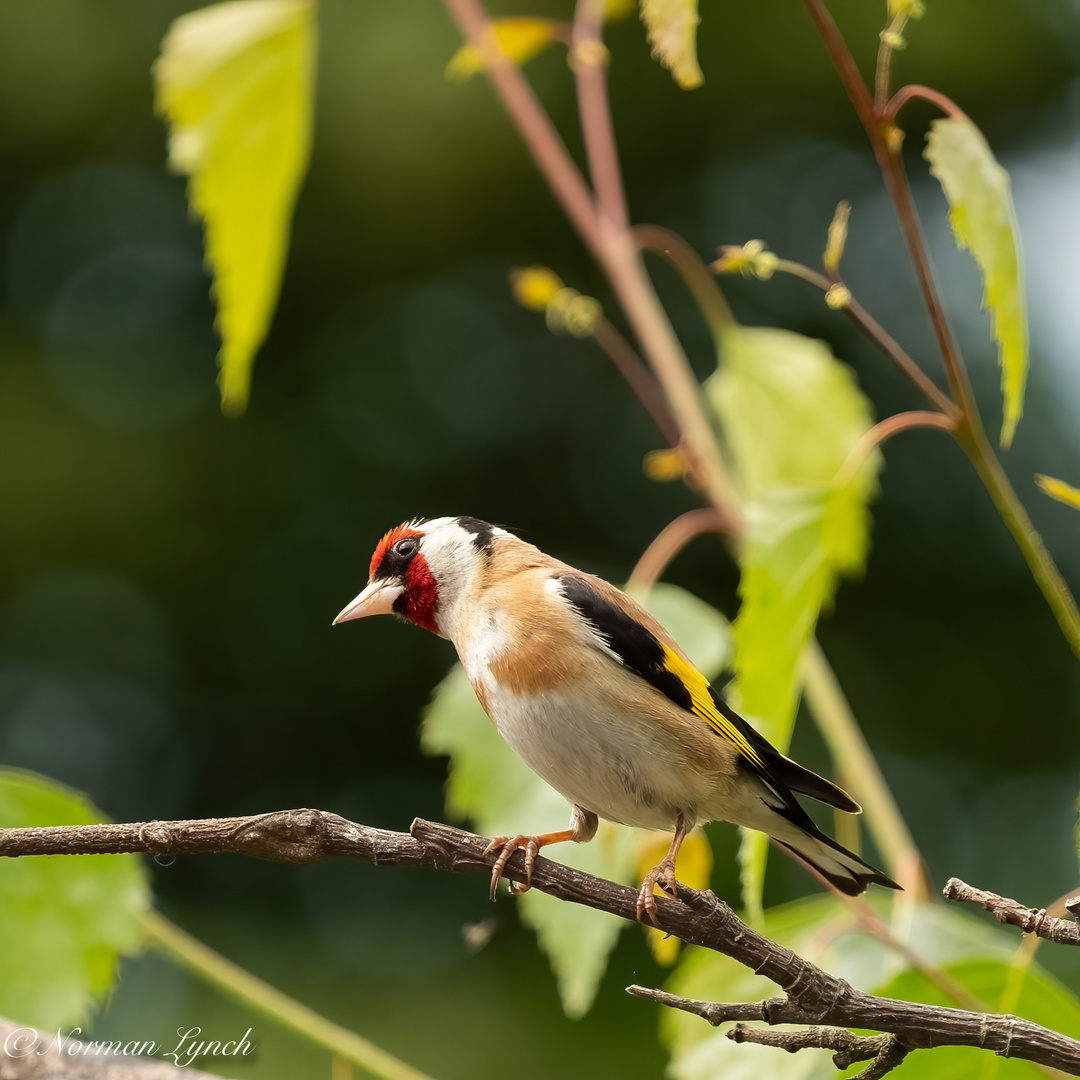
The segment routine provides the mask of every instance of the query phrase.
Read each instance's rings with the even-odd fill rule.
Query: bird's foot
[[[654,886],[659,885],[662,891],[672,899],[678,899],[678,883],[675,876],[675,862],[673,858],[666,858],[645,876],[637,899],[636,912],[638,920],[659,928],[657,913],[656,897],[654,893]]]
[[[524,850],[526,879],[525,883],[510,882],[511,892],[518,893],[526,891],[531,887],[531,883],[535,859],[545,839],[537,836],[518,835],[511,837],[501,836],[493,839],[483,853],[487,855],[500,851],[493,865],[490,890],[490,900],[495,901],[498,882],[508,861],[517,850]]]

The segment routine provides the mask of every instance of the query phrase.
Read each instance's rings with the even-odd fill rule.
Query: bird
[[[797,792],[854,815],[862,809],[845,790],[783,755],[732,709],[653,616],[616,586],[555,559],[507,530],[470,516],[412,519],[386,532],[373,551],[367,586],[334,618],[334,625],[379,614],[393,614],[450,641],[482,707],[508,745],[572,806],[567,829],[542,834],[494,837],[484,854],[493,855],[491,899],[508,860],[518,850],[525,851],[525,881],[518,891],[529,888],[538,851],[556,842],[592,840],[602,819],[628,826],[675,831],[663,860],[644,877],[636,904],[637,919],[658,925],[655,886],[677,899],[676,854],[694,826],[718,819],[765,832],[780,847],[808,865],[843,894],[858,895],[872,883],[898,890],[900,885],[822,832],[794,796]]]

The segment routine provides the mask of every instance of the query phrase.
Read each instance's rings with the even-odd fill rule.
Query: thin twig
[[[689,943],[719,951],[778,985],[786,997],[740,1006],[726,1018],[866,1029],[894,1034],[912,1048],[951,1045],[974,1046],[1047,1065],[1080,1076],[1080,1041],[1019,1018],[899,1001],[861,992],[747,926],[714,894],[680,887],[678,901],[657,897],[657,913],[661,928]],[[310,863],[327,856],[355,857],[377,865],[425,866],[446,871],[490,874],[492,859],[486,839],[448,826],[416,819],[409,834],[371,828],[316,810],[294,810],[241,818],[0,830],[0,856],[144,851],[175,855],[191,852],[232,852],[292,863]],[[638,891],[541,858],[536,858],[531,885],[555,897],[637,921]],[[712,1003],[693,1003],[633,987],[630,991],[693,1011],[723,1008]],[[518,851],[507,862],[504,875],[520,883],[526,882],[525,853]]]
[[[715,509],[696,509],[684,513],[673,520],[657,535],[642,554],[629,576],[627,589],[650,589],[665,571],[672,560],[691,540],[706,533],[726,534],[728,524]]]
[[[908,102],[914,99],[922,99],[934,105],[947,115],[954,119],[968,121],[969,117],[951,98],[937,90],[918,84],[909,84],[900,88],[885,105],[881,112],[882,118],[886,123],[894,124],[899,113]]]
[[[597,207],[601,220],[601,230],[605,227],[605,217],[616,230],[629,228],[629,216],[606,84],[607,50],[602,41],[602,32],[605,10],[605,0],[577,0],[570,58],[575,77],[582,130]]]
[[[959,418],[960,410],[948,396],[941,391],[912,358],[899,344],[855,298],[848,288],[847,299],[841,310],[876,344],[885,351],[917,389],[946,416]],[[777,259],[775,270],[799,277],[828,294],[838,284],[844,285],[839,278],[833,280],[807,266],[785,259]]]
[[[682,439],[700,463],[702,479],[710,500],[737,524],[741,518],[728,474],[701,399],[698,383],[668,317],[645,270],[640,251],[628,227],[619,227],[610,211],[599,214],[592,195],[519,68],[499,51],[494,31],[480,0],[443,0],[467,40],[482,51],[493,86],[529,148],[538,167],[607,276],[646,359],[662,385],[682,433]],[[596,66],[589,93],[604,95],[603,110],[608,110],[606,70]],[[589,148],[589,157],[606,152],[602,145]]]
[[[569,219],[588,247],[595,253],[599,246],[599,229],[593,196],[546,112],[519,68],[499,48],[496,33],[479,0],[444,0],[445,5],[458,25],[464,38],[481,52],[489,76],[536,164]]]
[[[736,321],[712,271],[689,243],[676,233],[660,226],[646,224],[634,226],[633,233],[641,247],[663,255],[676,269],[693,295],[697,305],[708,325],[714,340],[718,340],[723,333],[736,325]]]
[[[860,438],[849,453],[837,474],[833,484],[838,488],[846,486],[875,449],[888,440],[901,432],[918,428],[933,428],[952,433],[956,431],[956,420],[939,412],[921,411],[909,411],[891,416],[877,423]]]
[[[790,1053],[809,1048],[825,1049],[833,1052],[833,1061],[838,1069],[844,1069],[859,1061],[871,1059],[871,1064],[851,1080],[876,1080],[898,1066],[911,1050],[894,1035],[880,1035],[872,1037],[860,1037],[844,1029],[825,1027],[811,1027],[797,1031],[776,1031],[738,1023],[726,1035],[735,1043],[752,1043],[780,1048]]]
[[[987,437],[967,371],[952,335],[934,278],[902,158],[902,140],[895,128],[880,116],[844,39],[823,0],[803,0],[829,52],[843,84],[868,135],[888,191],[893,200],[935,334],[940,347],[953,400],[960,412],[956,437],[967,454],[1013,536],[1074,654],[1080,657],[1080,609],[1012,487]]]
[[[679,428],[658,382],[632,346],[613,324],[601,315],[596,321],[592,335],[595,341],[608,356],[645,408],[665,439],[671,447],[678,447],[681,439]]]
[[[1017,926],[1026,933],[1060,944],[1080,945],[1080,923],[1074,920],[1054,917],[1045,909],[1031,909],[1014,900],[973,887],[956,878],[952,878],[947,883],[943,891],[945,898],[953,901],[977,903],[1001,922]]]
[[[947,320],[931,268],[903,164],[899,141],[887,139],[887,127],[878,113],[869,90],[845,41],[823,0],[804,0],[834,63],[842,83],[871,142],[888,190],[894,202],[920,287],[943,358],[954,401],[962,408],[966,424],[973,426],[981,425],[967,373]]]

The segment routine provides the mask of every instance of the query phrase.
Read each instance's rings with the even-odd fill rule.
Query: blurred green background
[[[540,261],[617,312],[482,79],[452,87],[441,75],[459,40],[438,0],[322,0],[314,148],[277,317],[257,364],[249,414],[226,421],[216,406],[213,309],[182,181],[165,173],[165,131],[152,112],[150,66],[171,19],[196,5],[143,0],[40,0],[0,5],[0,759],[77,786],[116,820],[171,819],[315,805],[376,826],[405,829],[414,816],[440,817],[445,763],[419,755],[417,716],[454,657],[448,643],[386,620],[330,630],[330,619],[364,584],[369,553],[384,530],[412,515],[473,514],[508,526],[562,559],[620,581],[665,522],[696,503],[683,487],[646,481],[640,459],[662,441],[608,362],[591,344],[549,336],[541,318],[514,306],[507,269]],[[867,578],[844,587],[819,633],[939,885],[952,874],[1041,907],[1076,885],[1075,802],[1080,782],[1080,669],[966,459],[941,432],[914,432],[889,443]],[[153,868],[160,908],[228,956],[439,1078],[483,1076],[511,1061],[518,1077],[544,1076],[572,1061],[581,1076],[659,1075],[663,1062],[651,1007],[625,997],[622,986],[663,980],[638,933],[625,933],[594,1011],[581,1022],[563,1019],[550,972],[507,900],[492,909],[481,880],[335,863],[301,869],[209,856]],[[816,264],[836,201],[854,203],[844,275],[862,301],[936,377],[940,375],[929,325],[866,142],[803,6],[795,0],[703,1],[699,46],[706,86],[686,94],[654,62],[634,20],[610,28],[614,116],[635,220],[672,226],[705,253],[758,237],[783,256]],[[930,0],[893,67],[898,81],[929,83],[950,95],[980,124],[1012,177],[1028,268],[1033,364],[1025,417],[1005,466],[1067,578],[1080,587],[1080,517],[1035,491],[1035,470],[1079,483],[1080,334],[1073,314],[1080,285],[1080,8],[1066,0]],[[165,1040],[185,1024],[231,1039],[253,1025],[258,1059],[224,1070],[263,1078],[327,1075],[326,1055],[235,1008],[150,954],[130,961],[94,1036]],[[880,417],[922,404],[889,363],[797,281],[722,282],[740,320],[824,336],[856,370]],[[1000,416],[996,361],[973,264],[952,248],[941,199],[918,156],[930,110],[916,103],[903,114],[917,193],[947,300],[991,430]],[[668,576],[734,616],[736,576],[718,541],[703,538],[678,558]],[[576,112],[564,51],[550,50],[527,69],[576,153]],[[701,376],[715,365],[706,329],[673,275],[657,263],[656,277]],[[872,64],[885,4],[839,0],[830,5],[866,71]],[[713,827],[718,893],[737,899],[733,829]],[[811,880],[779,857],[771,861],[768,901],[805,894]],[[823,768],[826,759],[810,724],[796,731],[795,756]],[[469,952],[461,927],[494,917],[496,934],[480,953]],[[1045,948],[1041,959],[1077,988],[1080,960]]]

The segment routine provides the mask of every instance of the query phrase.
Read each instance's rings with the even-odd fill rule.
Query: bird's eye
[[[409,537],[401,540],[396,543],[393,548],[396,555],[403,558],[410,558],[415,555],[418,549],[418,542],[415,538]]]

